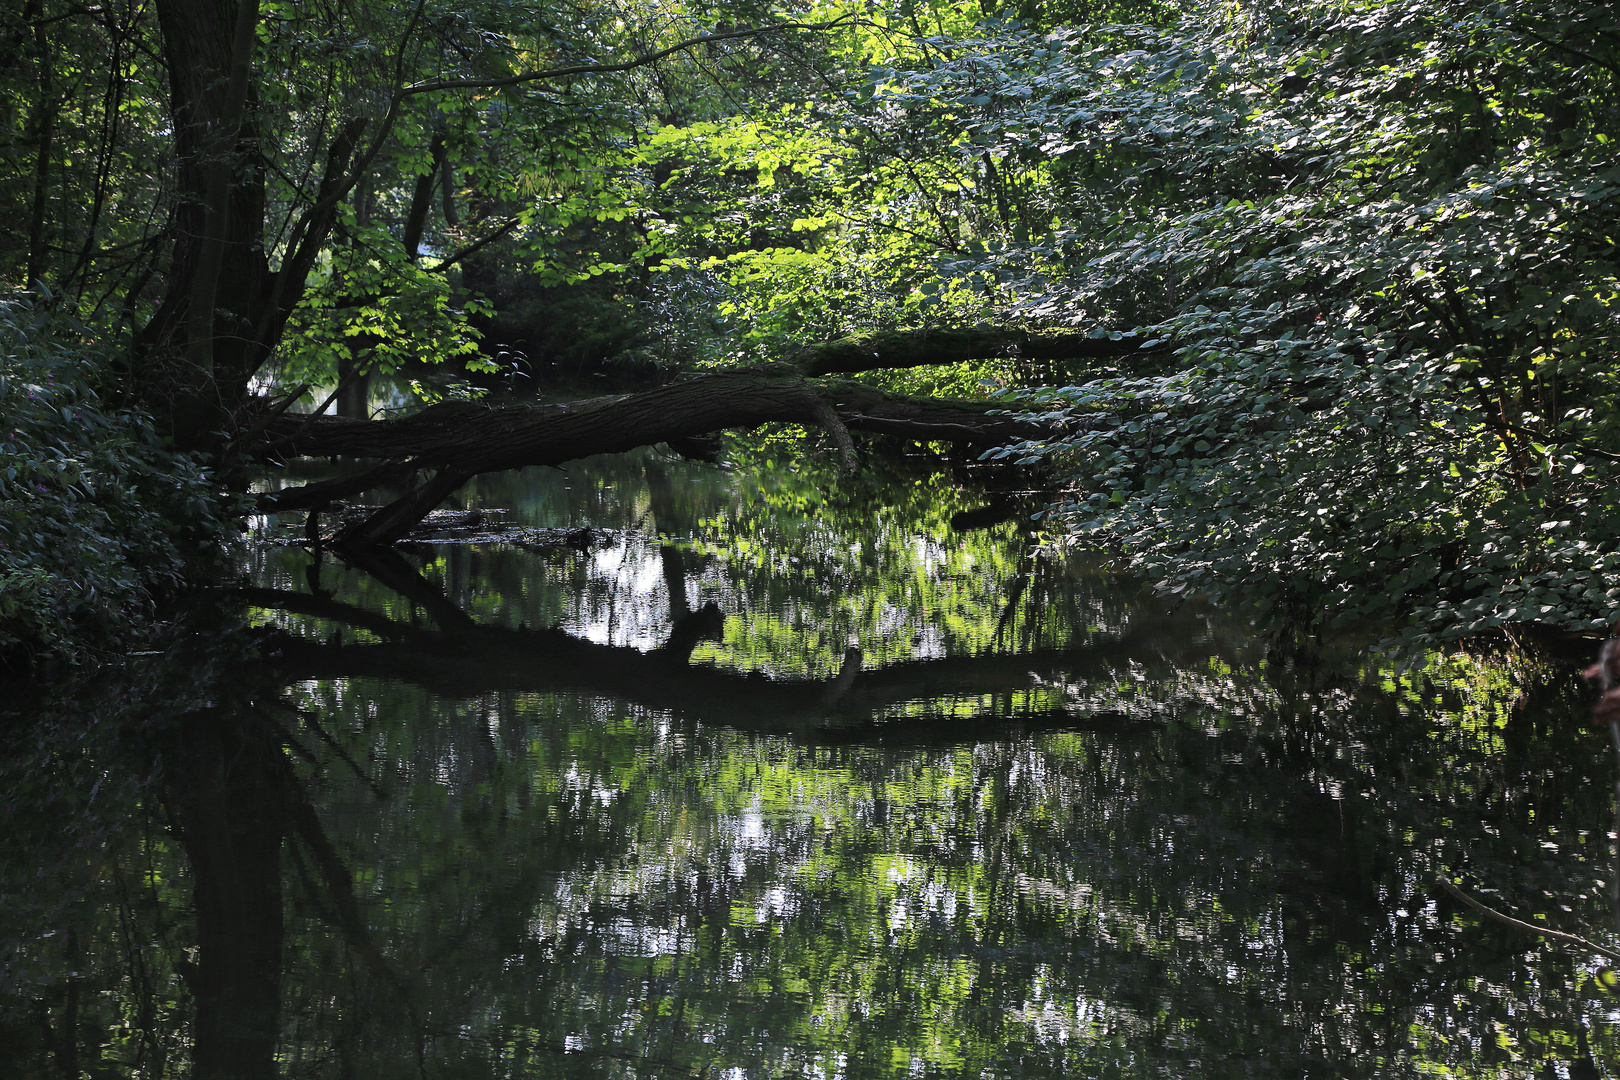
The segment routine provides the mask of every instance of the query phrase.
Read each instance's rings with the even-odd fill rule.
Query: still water
[[[24,1078],[988,1077],[1591,1077],[1620,1075],[1615,1006],[1593,959],[1477,917],[1436,892],[1437,872],[1511,913],[1606,940],[1613,758],[1583,720],[1590,703],[1567,665],[1440,654],[1409,663],[1352,648],[1285,650],[1216,612],[1163,602],[1089,560],[1040,547],[1017,518],[963,531],[988,500],[926,462],[876,462],[852,481],[813,460],[772,460],[768,446],[727,471],[646,453],[478,482],[438,539],[351,566],[282,541],[300,528],[268,521],[245,557],[245,587],[182,614],[161,653],[33,697],[4,721],[0,1076]]]

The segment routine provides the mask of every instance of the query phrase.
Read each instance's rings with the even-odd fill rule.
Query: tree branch
[[[439,272],[472,255],[507,235],[521,223],[521,218],[511,218],[493,233],[479,240],[432,266],[427,268],[429,272]]]
[[[1489,918],[1520,930],[1545,937],[1564,944],[1571,945],[1615,961],[1620,961],[1620,953],[1575,935],[1508,916],[1489,907],[1465,893],[1442,875],[1436,875],[1436,883],[1448,894]]]
[[[1145,349],[1140,338],[1109,338],[1064,331],[1021,331],[979,327],[966,329],[944,329],[853,334],[837,340],[804,346],[789,355],[788,360],[802,375],[813,376],[929,366],[1013,356],[1033,360],[1074,360],[1156,355],[1170,351],[1175,345],[1167,341]]]
[[[433,478],[358,525],[345,529],[338,543],[350,547],[385,544],[398,540],[465,480],[478,474],[537,465],[555,465],[591,454],[612,453],[731,428],[749,429],[770,421],[818,425],[829,430],[846,470],[854,464],[850,427],[924,441],[940,440],[994,445],[1013,440],[1051,436],[1053,428],[1000,412],[993,404],[906,397],[847,382],[813,381],[758,370],[715,373],[684,380],[648,391],[561,404],[496,407],[472,402],[445,402],[404,418],[377,421],[284,415],[266,428],[267,446],[291,456],[341,456],[382,459],[384,463],[362,474],[263,495],[259,507],[268,513],[312,508],[419,470],[432,470]]]
[[[1521,25],[1510,23],[1509,27],[1522,35],[1549,47],[1566,53],[1616,74],[1620,74],[1620,66],[1558,41],[1552,40]]]
[[[418,95],[452,89],[495,89],[527,83],[587,74],[607,74],[631,70],[654,63],[675,53],[707,43],[766,35],[790,29],[823,30],[857,22],[853,16],[842,16],[824,24],[788,23],[700,36],[684,40],[666,48],[615,64],[584,64],[527,73],[496,79],[447,80],[403,86],[391,95],[387,109],[370,144],[357,160],[344,183],[310,210],[312,215],[323,213],[347,195],[382,149],[400,115],[403,104],[410,98]]]
[[[645,66],[679,52],[709,43],[768,35],[791,29],[820,31],[855,22],[854,16],[846,15],[825,23],[814,24],[787,22],[762,27],[696,36],[634,59],[614,64],[583,64],[525,73],[494,79],[458,79],[416,84],[402,89],[394,95],[398,101],[418,94],[457,89],[496,89],[538,81],[588,74],[608,74],[626,71]]]

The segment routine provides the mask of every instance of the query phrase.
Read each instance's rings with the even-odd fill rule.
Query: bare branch
[[[606,74],[622,72],[642,67],[679,52],[709,43],[768,35],[791,29],[819,31],[853,23],[853,16],[845,16],[828,22],[816,24],[786,22],[761,27],[697,36],[631,60],[613,64],[584,64],[524,73],[496,79],[459,79],[417,84],[400,89],[395,96],[398,101],[418,94],[457,89],[496,89],[532,82],[588,74]]]
[[[521,223],[521,218],[511,218],[494,232],[427,269],[431,272],[442,272],[458,262],[472,255],[507,235]]]

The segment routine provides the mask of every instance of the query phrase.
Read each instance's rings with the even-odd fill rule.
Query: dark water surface
[[[1613,758],[1582,721],[1590,704],[1565,668],[1437,655],[1408,670],[1371,655],[1278,655],[1246,628],[1190,605],[1174,608],[1082,560],[1037,550],[1018,521],[962,533],[949,520],[986,502],[923,465],[888,464],[848,481],[812,461],[717,470],[645,454],[485,482],[468,493],[482,520],[447,522],[446,541],[349,566],[279,543],[250,550],[250,591],[185,615],[162,653],[30,699],[4,721],[0,1077],[696,1077],[1591,1077],[1620,1075],[1613,999],[1598,986],[1596,961],[1462,911],[1431,885],[1442,870],[1499,907],[1605,940]]]

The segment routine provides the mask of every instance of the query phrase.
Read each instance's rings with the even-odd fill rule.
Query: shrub
[[[104,407],[95,388],[109,367],[110,351],[90,330],[50,306],[15,297],[0,302],[0,654],[81,658],[87,651],[125,648],[158,597],[181,587],[189,564],[219,551],[223,527],[218,497],[199,463],[164,447],[148,418],[134,411]]]

